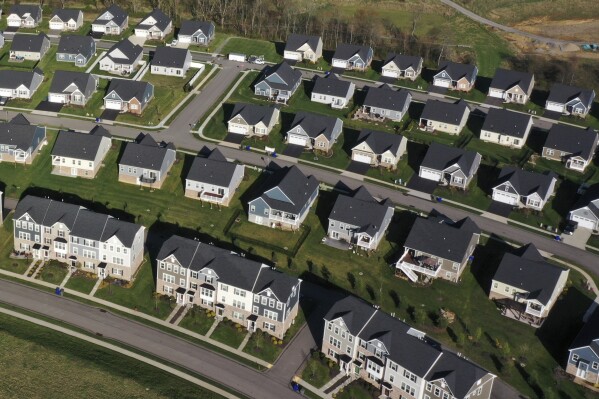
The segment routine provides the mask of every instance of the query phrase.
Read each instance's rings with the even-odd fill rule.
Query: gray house
[[[100,70],[109,72],[115,74],[126,75],[131,73],[137,69],[143,57],[143,48],[127,39],[124,39],[119,42],[114,44],[108,51],[104,57],[99,61]]]
[[[448,146],[434,142],[432,142],[419,168],[419,177],[429,180],[436,181],[443,185],[447,185],[457,187],[465,190],[473,179],[479,167],[481,160],[481,155],[476,152]]]
[[[599,230],[599,184],[595,184],[588,188],[582,196],[578,199],[573,208],[569,213],[568,219],[577,223],[578,227],[593,230]]]
[[[478,68],[474,65],[457,63],[449,61],[443,61],[441,64],[439,69],[433,78],[433,85],[438,87],[461,91],[470,91],[474,86],[478,72]]]
[[[38,4],[13,4],[10,8],[7,14],[7,27],[13,27],[34,28],[38,26],[42,19],[42,7]]]
[[[491,82],[488,94],[490,97],[502,99],[503,102],[510,103],[525,104],[529,99],[535,82],[533,74],[499,68],[497,69],[494,77]]]
[[[104,105],[106,109],[118,110],[121,112],[126,112],[140,116],[148,104],[154,96],[154,86],[150,83],[142,81],[137,81],[125,79],[115,79],[111,80],[107,91],[107,95],[104,98]]]
[[[376,200],[364,186],[361,186],[350,195],[346,195],[340,194],[337,198],[328,219],[328,229],[327,236],[334,240],[341,240],[355,245],[359,248],[367,251],[376,250],[379,244],[386,232],[394,214],[394,205],[387,199],[380,201]]]
[[[163,243],[157,256],[156,292],[173,297],[177,304],[184,306],[196,306],[213,311],[219,320],[226,318],[245,327],[251,333],[259,329],[281,340],[293,323],[298,313],[301,280],[297,278],[275,270],[269,266],[246,258],[234,252],[198,241],[177,236],[172,236]]]
[[[67,9],[63,8],[61,9],[56,9],[53,11],[49,21],[49,26],[50,30],[59,31],[74,31],[79,29],[83,24],[83,11],[76,9]]]
[[[546,110],[560,113],[566,115],[573,115],[583,117],[587,116],[595,99],[595,91],[591,89],[583,89],[578,87],[559,84],[554,84],[551,89],[545,106]]]
[[[287,62],[283,62],[272,67],[267,67],[254,87],[255,96],[264,96],[277,102],[286,103],[296,91],[300,84],[302,75],[300,71],[292,68]]]
[[[128,16],[126,12],[116,4],[113,4],[101,13],[92,23],[92,32],[110,35],[120,35],[128,26]]]
[[[160,188],[168,176],[168,173],[176,159],[176,152],[175,147],[172,143],[156,142],[150,134],[140,135],[137,141],[127,143],[125,149],[119,162],[119,181],[131,184],[153,188]]]
[[[255,136],[261,137],[269,134],[275,125],[279,123],[280,110],[274,105],[268,106],[264,106],[252,104],[236,103],[233,109],[230,117],[227,123],[227,131],[230,133],[239,134],[250,137]]]
[[[213,22],[209,21],[184,20],[181,24],[178,34],[178,41],[181,43],[186,43],[198,45],[206,45],[214,38],[215,32],[215,26]]]
[[[599,383],[599,310],[595,310],[588,319],[570,346],[567,364],[565,368],[566,372],[580,380],[591,385],[595,385]]]
[[[286,141],[290,144],[297,145],[325,153],[329,153],[341,134],[343,129],[343,122],[340,118],[305,112],[302,111],[295,114],[290,128],[286,134]]]
[[[480,228],[468,217],[456,222],[433,211],[428,218],[418,217],[412,227],[404,244],[404,252],[396,264],[396,274],[406,275],[411,281],[416,282],[419,278],[425,281],[438,278],[457,283],[477,245],[481,234]]]
[[[111,135],[107,130],[100,126],[96,126],[88,133],[82,133],[71,131],[60,131],[58,135],[51,153],[53,166],[52,173],[65,176],[86,178],[93,179],[103,164],[104,159],[110,149],[112,144]]]
[[[351,160],[357,162],[366,163],[374,167],[382,167],[390,169],[396,169],[399,161],[406,151],[407,143],[408,140],[402,135],[367,129],[362,129],[357,139],[357,143],[352,149],[352,153]]]
[[[381,76],[399,79],[409,79],[413,81],[421,74],[423,62],[422,57],[405,55],[402,54],[390,53],[384,62],[382,68]]]
[[[383,120],[388,119],[392,121],[401,121],[407,112],[411,102],[412,96],[409,91],[402,89],[397,91],[393,89],[388,85],[385,84],[379,87],[368,87],[362,108],[363,116],[368,119]]]
[[[83,67],[96,55],[96,44],[94,40],[91,36],[73,35],[63,35],[60,39],[56,55],[56,59],[57,61],[74,63],[76,66]]]
[[[8,162],[28,164],[32,163],[39,150],[46,142],[46,128],[43,126],[38,126],[30,125],[28,121],[22,114],[19,114],[9,122],[0,123],[0,162]]]
[[[44,80],[44,76],[42,71],[36,68],[34,71],[1,70],[0,71],[0,97],[26,99],[30,99],[35,92]]]
[[[366,46],[350,44],[339,44],[336,49],[332,59],[332,67],[347,70],[354,70],[363,71],[369,67],[373,58],[373,50],[370,46]]]
[[[244,176],[245,165],[228,161],[218,148],[214,148],[208,157],[195,157],[186,178],[185,189],[185,196],[194,199],[211,203],[227,206],[234,195]]]
[[[192,58],[190,50],[163,46],[165,47],[157,47],[154,53],[154,55],[151,61],[151,73],[160,75],[173,76],[184,78],[191,64]]]
[[[526,208],[530,208],[534,210],[541,211],[549,199],[554,194],[557,177],[553,172],[540,173],[523,170],[510,166],[505,166],[500,172],[497,183],[492,190],[492,200],[514,206]]]
[[[24,34],[14,34],[9,54],[10,60],[29,60],[36,61],[41,60],[46,53],[50,48],[50,40],[45,33],[40,33],[36,35]]]
[[[248,218],[250,222],[269,227],[296,230],[300,228],[319,192],[319,183],[314,176],[305,176],[297,166],[278,168],[269,176],[262,194],[248,203]]]
[[[311,101],[331,105],[332,108],[339,109],[346,108],[352,99],[355,91],[355,84],[352,82],[344,80],[340,80],[336,74],[330,73],[324,78],[317,75],[314,78],[314,84],[311,95]]]
[[[65,71],[59,70],[55,72],[49,91],[48,96],[48,102],[84,106],[97,89],[98,83],[98,77],[89,73]]]
[[[566,168],[580,172],[583,172],[592,162],[596,152],[599,136],[593,129],[589,128],[583,129],[569,125],[557,124],[552,125],[547,135],[546,141],[543,146],[542,157],[546,159],[557,161],[564,163]]]

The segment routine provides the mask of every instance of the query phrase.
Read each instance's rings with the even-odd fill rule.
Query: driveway
[[[118,110],[105,109],[102,113],[100,117],[100,119],[105,120],[112,121],[116,120],[117,116],[119,115],[120,111]]]
[[[487,212],[489,212],[507,218],[513,210],[514,206],[497,201],[493,201],[487,210]]]
[[[129,41],[133,42],[132,43],[143,47],[147,39],[142,37],[135,36],[135,34],[128,36]]]
[[[245,137],[244,135],[240,134],[233,133],[229,133],[225,136],[224,141],[236,144],[241,144],[241,143]]]
[[[295,158],[299,158],[302,153],[303,153],[304,149],[304,147],[300,145],[289,144],[284,150],[282,154],[291,157]]]
[[[60,112],[60,111],[64,105],[65,104],[59,103],[55,103],[47,101],[41,101],[35,109],[38,110],[50,112],[56,112],[56,113]]]
[[[366,163],[355,161],[351,161],[349,165],[346,169],[347,171],[358,174],[362,175],[366,175],[366,174],[370,168],[370,165]]]
[[[432,194],[438,185],[438,182],[431,180],[425,179],[418,176],[413,176],[407,184],[407,188],[429,194]]]
[[[578,227],[572,235],[564,234],[561,235],[562,242],[569,245],[577,247],[577,248],[586,249],[586,244],[591,236],[591,230],[582,227]]]

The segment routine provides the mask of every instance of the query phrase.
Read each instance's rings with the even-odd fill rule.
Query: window
[[[17,220],[15,224],[17,228],[20,228],[21,227],[21,223],[20,220]]]
[[[575,354],[573,354],[572,357],[572,361],[578,361],[579,359],[579,355]]]
[[[262,297],[261,299],[261,303],[262,305],[266,305],[268,300],[266,297]]]
[[[332,329],[332,324],[330,321],[327,325],[327,328],[330,332]]]
[[[191,277],[195,279],[198,279],[198,272],[192,271],[191,273]]]
[[[268,310],[264,310],[264,316],[269,319],[277,321],[278,317],[278,314],[275,312],[270,311]]]
[[[432,388],[432,384],[431,383],[427,383],[426,386],[426,391],[431,392]]]
[[[259,296],[255,296],[254,299],[254,303],[259,303],[260,299]]]
[[[163,281],[169,283],[174,284],[175,282],[175,277],[171,275],[167,274],[163,274]]]
[[[252,205],[250,207],[250,212],[255,212],[255,207],[256,206]]]
[[[274,299],[269,299],[269,307],[273,308],[275,306],[275,302]]]
[[[482,387],[479,387],[476,392],[477,395],[481,395],[482,393]]]
[[[186,282],[185,279],[180,279],[180,283],[178,284],[182,287],[185,287],[186,286]]]
[[[496,282],[494,282],[493,285],[494,288],[498,288],[498,283]]]
[[[514,139],[513,142],[514,145],[519,145],[519,139]]]
[[[417,378],[418,377],[414,374],[406,370],[404,370],[404,374],[403,372],[404,377],[410,380],[411,381],[416,382]]]
[[[596,370],[599,369],[599,363],[597,362],[593,362],[592,365],[592,369]]]
[[[449,394],[447,392],[443,392],[443,399],[449,399]]]
[[[434,395],[438,397],[439,396],[441,395],[441,391],[439,387],[435,387],[434,390]]]
[[[159,264],[160,265],[160,269],[165,269],[165,265],[164,262],[161,261]]]
[[[276,306],[277,310],[282,310],[283,304],[280,302],[278,302]]]
[[[550,156],[554,155],[554,150],[552,149],[547,149],[546,151],[546,155],[549,155]]]
[[[224,284],[221,285],[221,290],[225,292],[228,292],[228,286]]]
[[[346,349],[346,353],[349,355],[351,355],[352,350],[351,346],[347,346]]]
[[[275,331],[276,327],[274,324],[268,322],[264,322],[263,324],[263,328],[266,330],[269,330],[273,332]]]
[[[337,339],[331,336],[329,338],[329,343],[333,346],[339,349],[341,348],[341,342]]]
[[[390,363],[390,369],[394,371],[397,371],[398,367],[396,363]]]
[[[394,381],[394,376],[392,375],[389,376],[389,380],[392,384]]]
[[[505,292],[509,292],[509,290],[510,290],[508,286],[507,286],[504,288]]]
[[[257,314],[259,314],[259,307],[257,306],[253,306],[252,313]]]

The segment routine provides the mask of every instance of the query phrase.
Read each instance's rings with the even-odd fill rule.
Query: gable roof
[[[40,52],[46,40],[49,45],[49,37],[44,33],[41,32],[36,35],[24,34],[20,34],[18,33],[13,36],[13,40],[10,49],[12,51]]]
[[[490,108],[484,120],[482,130],[488,131],[517,138],[523,138],[529,129],[528,128],[532,119],[531,115],[520,113],[498,108]]]
[[[346,44],[342,43],[342,44],[337,45],[335,52],[332,58],[335,59],[340,59],[347,60],[354,56],[354,55],[358,55],[363,61],[367,61],[372,55],[372,49],[370,46],[350,44]]]
[[[121,26],[128,17],[127,13],[120,7],[116,4],[112,4],[112,5],[103,11],[92,23],[96,25],[106,25],[109,21],[113,21],[116,25]],[[107,12],[108,12],[114,17],[109,20],[102,20],[98,18]]]
[[[86,36],[78,35],[72,34],[74,35],[62,35],[59,42],[58,46],[57,53],[78,54],[88,55],[91,53],[95,43],[93,38],[90,36]]]
[[[599,309],[595,309],[595,310],[588,319],[579,332],[570,346],[571,350],[572,349],[589,346],[593,349],[597,356],[599,356]]]
[[[406,102],[409,105],[411,98],[411,94],[406,89],[395,90],[386,84],[384,84],[378,87],[368,87],[363,105],[365,106],[397,111],[402,111],[406,105]]]
[[[104,137],[110,138],[110,135],[107,135],[100,132],[96,134],[93,134],[98,130],[87,133],[82,133],[71,131],[64,131],[60,130],[58,134],[53,148],[51,152],[52,156],[58,156],[91,161],[95,159]]]
[[[29,120],[21,113],[19,113],[9,121],[11,122],[9,123],[16,124],[25,125],[29,125],[31,124]]]
[[[444,217],[436,217],[432,215],[427,218],[420,217],[416,219],[409,233],[404,246],[408,248],[420,251],[445,259],[455,262],[461,263],[468,252],[473,235],[477,234],[481,235],[481,230],[469,217],[456,222]]]
[[[472,175],[477,172],[474,169],[476,165],[476,160],[480,158],[480,154],[476,152],[448,146],[436,142],[432,142],[428,149],[424,158],[421,164],[424,167],[435,170],[443,170],[455,164],[468,176]]]
[[[150,134],[145,134],[142,139],[136,142],[128,142],[126,145],[121,158],[118,164],[138,167],[151,170],[159,170],[169,150],[175,150],[174,144],[170,143],[167,144],[163,142],[157,143]]]
[[[294,214],[298,214],[306,204],[311,196],[319,186],[318,180],[313,176],[306,176],[297,166],[293,165],[280,168],[268,177],[265,188],[259,198],[268,204],[271,208]],[[283,201],[269,196],[268,191],[277,188],[291,201]]]
[[[477,71],[477,66],[470,64],[463,64],[445,60],[441,64],[435,76],[441,72],[441,71],[445,71],[451,78],[451,79],[456,81],[462,78],[466,78],[470,82],[476,77]]]
[[[329,73],[326,77],[323,77],[316,75],[314,79],[314,86],[312,91],[313,93],[329,95],[337,97],[341,97],[345,98],[350,90],[353,83],[351,82],[339,79],[337,75],[333,73]]]
[[[509,253],[505,253],[493,278],[493,280],[501,282],[510,286],[518,288],[529,293],[527,299],[536,299],[545,306],[550,299],[562,273],[567,270],[546,262],[533,244],[529,244],[527,249],[524,253],[520,255]]]
[[[359,233],[366,233],[372,237],[380,230],[389,209],[393,209],[393,204],[387,199],[380,202],[376,200],[364,186],[360,186],[355,192],[349,195],[339,195],[329,215],[329,219],[352,225],[357,226]]]
[[[496,187],[508,181],[520,196],[527,196],[536,193],[543,198],[547,195],[551,185],[556,176],[554,172],[539,173],[516,168],[512,166],[506,166],[501,169],[498,179],[498,183],[494,186]]]
[[[388,53],[388,54],[383,64],[383,67],[391,63],[395,64],[399,70],[405,70],[411,67],[416,71],[422,62],[422,57],[418,56],[413,56],[401,54],[393,53]]]
[[[453,125],[459,125],[464,115],[469,109],[467,104],[464,100],[460,100],[455,103],[448,102],[437,100],[427,100],[421,115],[420,118],[423,119],[447,123]]]
[[[120,64],[132,65],[135,60],[143,53],[143,48],[127,39],[124,39],[119,42],[115,43],[108,51],[104,57],[107,57],[115,63]],[[127,58],[120,57],[119,52],[123,54]]]
[[[267,127],[274,116],[277,109],[274,105],[261,105],[241,103],[236,103],[231,114],[229,120],[234,118],[236,116],[240,116],[250,125],[255,125],[260,122],[263,122]]]
[[[307,35],[292,33],[287,38],[286,44],[284,50],[287,51],[296,51],[306,43],[315,52],[321,40],[319,36],[311,35]]]
[[[548,148],[569,153],[570,154],[579,156],[587,160],[593,157],[599,137],[597,133],[590,128],[584,129],[568,125],[556,123],[552,125],[548,133],[544,146]]]
[[[399,134],[395,134],[369,129],[362,129],[358,137],[356,147],[364,141],[372,150],[376,154],[382,154],[387,151],[389,151],[393,154],[397,154],[402,141],[406,140],[405,137]]]
[[[290,90],[301,80],[302,74],[299,70],[293,68],[286,62],[284,61],[276,65],[265,68],[263,73],[257,84],[265,80],[269,86],[273,88],[278,89]],[[275,74],[286,83],[281,83],[273,81],[271,78]]]
[[[517,85],[525,92],[529,91],[534,83],[534,75],[529,73],[517,71],[498,68],[495,73],[490,85],[490,88],[499,89],[504,91],[509,89]]]
[[[141,29],[148,29],[155,26],[162,31],[164,31],[172,21],[171,18],[158,8],[154,8],[150,13],[143,17],[140,23],[135,27]],[[154,25],[144,25],[141,23],[151,16],[156,22]]]
[[[190,36],[194,34],[200,30],[207,38],[210,34],[214,32],[215,26],[213,22],[211,21],[186,20],[181,23],[181,26],[179,30],[178,35]]]
[[[590,186],[584,193],[576,202],[572,209],[573,210],[580,209],[584,207],[588,207],[590,212],[599,218],[599,182]]]
[[[70,85],[74,84],[84,95],[88,95],[95,91],[97,82],[96,78],[92,74],[83,72],[57,70],[54,74],[49,91],[51,93],[63,93]]]
[[[296,278],[275,269],[263,266],[255,283],[253,291],[255,293],[259,293],[267,289],[270,289],[280,301],[285,302],[289,298],[292,293],[293,288],[297,286],[300,280]]]
[[[72,20],[77,21],[79,16],[82,12],[81,10],[75,9],[68,9],[62,8],[64,9],[54,9],[51,15],[50,19],[51,19],[55,16],[57,16],[61,21],[66,22],[67,22],[72,19]]]
[[[36,4],[15,4],[10,7],[8,15],[15,14],[19,15],[22,19],[25,14],[30,14],[33,19],[37,20],[41,19],[42,14],[42,10],[40,6]]]
[[[476,364],[449,351],[443,351],[443,353],[425,377],[427,381],[434,381],[442,379],[446,382],[454,396],[458,398],[464,398],[471,390],[476,383],[482,378],[490,373]]]
[[[214,148],[208,157],[195,157],[188,173],[186,179],[203,183],[211,184],[223,187],[228,187],[239,164],[233,162],[229,162],[218,148]]]
[[[36,74],[43,78],[42,70],[36,69],[33,71],[5,70],[0,70],[0,88],[11,89],[15,89],[22,85],[26,86],[27,88],[31,88],[34,78]]]
[[[586,106],[590,106],[591,103],[595,96],[594,90],[590,89],[583,89],[579,87],[560,84],[554,84],[551,88],[547,101],[556,103],[565,104],[571,100],[578,98]]]
[[[0,123],[0,144],[14,146],[18,149],[25,151],[32,147],[34,137],[38,127],[33,125],[26,124],[14,123],[12,122]]]
[[[142,103],[144,102],[144,95],[148,88],[153,86],[152,84],[144,81],[138,81],[127,79],[121,79],[113,78],[110,82],[107,92],[108,94],[114,91],[122,100],[127,102],[135,98]]]
[[[340,119],[330,116],[300,111],[295,114],[295,115],[287,134],[292,133],[296,127],[300,126],[310,138],[315,138],[322,135],[329,141],[332,139],[335,128]]]
[[[184,68],[186,59],[190,53],[189,50],[185,49],[163,46],[156,48],[151,63],[154,66],[161,66],[177,68]]]
[[[341,318],[351,334],[355,336],[364,326],[368,320],[372,317],[376,310],[373,306],[355,296],[350,295],[334,303],[334,304],[328,311],[324,317],[325,320],[330,321]]]

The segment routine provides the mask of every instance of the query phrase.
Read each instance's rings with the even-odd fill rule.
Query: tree
[[[353,291],[356,287],[356,278],[354,274],[350,272],[348,272],[347,275],[347,279]]]
[[[479,327],[477,327],[474,332],[474,333],[473,337],[475,342],[478,343],[482,337],[482,329]]]

